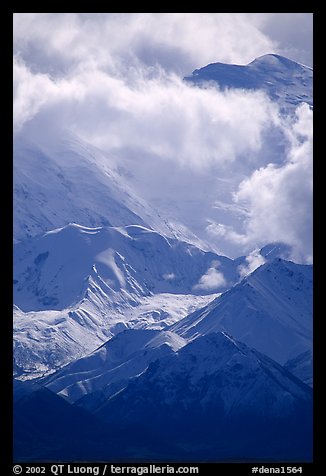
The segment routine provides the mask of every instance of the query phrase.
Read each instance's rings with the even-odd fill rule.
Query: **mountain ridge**
[[[284,112],[288,112],[294,107],[303,102],[307,102],[311,107],[313,103],[312,90],[312,85],[313,69],[304,65],[298,63],[282,56],[273,54],[267,54],[255,59],[247,65],[242,65],[219,63],[212,63],[199,69],[193,71],[192,75],[185,77],[185,81],[198,85],[203,85],[207,82],[216,83],[222,88],[236,88],[252,90],[262,90],[268,94],[272,99],[277,101],[282,105]]]

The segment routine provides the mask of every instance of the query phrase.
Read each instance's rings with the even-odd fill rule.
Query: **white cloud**
[[[297,108],[295,116],[285,118],[281,125],[284,135],[287,139],[287,145],[284,150],[284,157],[277,163],[269,163],[256,169],[240,182],[233,194],[233,202],[231,206],[218,202],[220,208],[227,211],[224,215],[225,221],[208,220],[206,230],[209,236],[218,241],[221,248],[231,250],[234,256],[265,245],[266,243],[279,242],[285,243],[291,247],[290,258],[297,262],[312,263],[312,229],[313,155],[312,147],[313,131],[313,113],[307,104],[303,104]],[[273,142],[268,145],[273,148]]]
[[[15,129],[19,129],[28,121],[34,118],[36,131],[40,131],[49,120],[66,131],[70,130],[96,145],[107,150],[116,151],[123,148],[141,151],[166,159],[177,161],[183,165],[201,168],[217,163],[221,165],[235,161],[238,155],[247,156],[249,160],[261,148],[266,128],[278,123],[278,108],[261,92],[228,91],[222,92],[214,88],[204,90],[187,84],[174,75],[161,74],[157,77],[149,79],[145,73],[138,72],[132,84],[122,78],[116,78],[105,72],[98,70],[83,70],[61,79],[54,79],[45,74],[34,73],[20,60],[15,59],[14,64],[15,91],[14,96],[14,111]]]
[[[78,13],[16,13],[14,17],[14,47],[36,68],[56,69],[57,74],[70,70],[81,63],[95,62],[100,68],[119,69],[140,63],[151,65],[160,64],[164,69],[175,71],[181,74],[188,74],[197,67],[216,61],[247,63],[256,57],[274,50],[275,44],[247,14],[235,13],[92,13],[86,14]]]
[[[263,54],[274,52],[282,54],[290,52],[294,60],[311,63],[312,55],[312,13],[86,13],[15,13],[14,18],[14,47],[37,68],[44,72],[44,68],[55,70],[58,74],[76,67],[82,62],[94,62],[102,68],[115,69],[119,63],[119,68],[139,62],[149,65],[159,64],[165,69],[175,71],[181,74],[188,74],[195,68],[217,61],[244,64]]]
[[[297,109],[295,122],[287,131],[291,144],[286,162],[280,166],[270,164],[257,170],[248,178],[242,182],[234,196],[236,203],[243,204],[248,210],[248,215],[245,221],[245,242],[250,243],[257,243],[261,244],[276,241],[283,242],[293,247],[292,258],[296,261],[310,262],[312,258],[311,254],[312,246],[312,193],[313,189],[312,144],[312,112],[307,105],[302,105]]]
[[[42,109],[54,107],[63,103],[67,105],[71,105],[71,103],[80,101],[85,93],[84,84],[75,78],[68,80],[63,78],[59,80],[53,80],[49,75],[41,73],[33,73],[24,63],[19,57],[14,57],[13,64],[13,97],[14,95],[13,109],[14,127],[16,131],[21,129],[25,123],[36,117]]]
[[[266,260],[265,259],[260,253],[260,250],[256,249],[251,252],[247,257],[246,255],[246,264],[240,265],[238,268],[239,273],[241,277],[247,276],[247,275],[251,273],[260,266],[264,264]]]
[[[175,274],[173,273],[166,273],[163,275],[163,279],[169,281],[174,280],[175,278]]]
[[[198,284],[195,285],[193,289],[196,290],[212,291],[225,286],[226,282],[225,278],[222,272],[218,270],[219,264],[221,264],[217,261],[213,261],[210,268],[207,271],[199,280]]]
[[[247,239],[246,235],[237,232],[232,226],[214,222],[210,221],[212,222],[206,227],[207,232],[212,235],[218,237],[216,238],[221,238],[242,244],[243,245],[247,243]]]

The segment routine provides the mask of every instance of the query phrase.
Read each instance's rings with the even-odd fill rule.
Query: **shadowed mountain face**
[[[48,458],[66,460],[91,459],[156,460],[168,461],[179,460],[194,460],[209,461],[249,459],[306,461],[311,459],[311,431],[312,394],[311,389],[273,361],[222,333],[214,333],[197,339],[177,352],[161,358],[150,365],[147,371],[136,377],[123,389],[98,407],[92,415],[76,405],[72,406],[48,390],[42,389],[21,396],[15,406],[15,446],[18,459],[31,459],[36,456],[41,461]]]
[[[105,454],[108,459],[115,453],[111,451],[113,447],[117,448],[117,444],[111,434],[104,425],[93,416],[82,409],[73,407],[63,399],[46,389],[42,388],[31,391],[27,389],[23,397],[17,397],[14,408],[14,461],[75,461],[96,460]],[[21,385],[18,391],[22,392]]]
[[[192,459],[216,460],[232,458],[237,459],[248,457],[267,459],[298,458],[309,459],[311,455],[311,422],[312,400],[311,389],[302,383],[270,359],[221,333],[201,337],[184,347],[175,354],[153,363],[146,372],[130,383],[128,387],[99,408],[95,414],[112,427],[117,427],[129,434],[132,428],[141,428],[142,432],[137,435],[126,450],[127,454],[137,454],[137,449],[144,445],[154,455],[167,459],[185,454]],[[174,453],[170,454],[163,449],[155,447],[152,438],[158,430],[162,439],[174,445]]]

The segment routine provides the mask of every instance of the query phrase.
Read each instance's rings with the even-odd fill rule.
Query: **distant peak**
[[[313,70],[309,67],[277,54],[271,53],[259,57],[246,65],[218,63],[212,63],[194,71],[191,76],[184,78],[187,81],[205,88],[208,83],[211,85],[218,84],[219,88],[223,90],[228,89],[262,90],[266,92],[269,97],[280,104],[281,108],[281,113],[292,113],[297,106],[303,102],[313,106],[313,101],[312,92]]]

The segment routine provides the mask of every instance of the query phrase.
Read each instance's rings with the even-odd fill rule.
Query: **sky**
[[[175,213],[187,218],[189,225],[194,208],[198,219],[192,222],[193,230],[215,243],[219,252],[234,257],[247,252],[253,258],[257,248],[270,241],[283,241],[293,247],[292,258],[300,262],[312,262],[312,110],[303,104],[290,119],[280,119],[278,106],[260,92],[206,90],[190,87],[181,78],[211,62],[246,64],[263,54],[276,53],[312,67],[312,13],[84,13],[16,13],[14,17],[14,135],[31,138],[48,145],[68,131],[107,152],[112,159],[128,168],[137,179],[134,183],[148,200],[168,208],[167,199],[180,207]],[[271,138],[279,137],[283,145],[281,157],[271,146]],[[209,275],[217,277],[217,268],[213,264]]]

